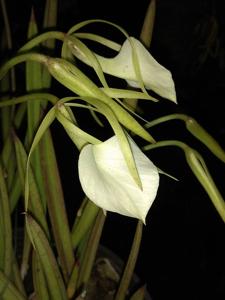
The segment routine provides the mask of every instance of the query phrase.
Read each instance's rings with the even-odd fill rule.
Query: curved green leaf
[[[26,214],[26,225],[28,233],[41,264],[44,272],[48,289],[52,299],[57,300],[68,300],[64,283],[58,266],[57,261],[52,250],[50,246],[47,238],[45,234],[39,225],[30,215]]]
[[[6,300],[27,300],[27,298],[22,294],[19,291],[15,286],[0,269],[0,298]]]

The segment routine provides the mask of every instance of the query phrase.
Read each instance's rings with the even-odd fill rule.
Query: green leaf
[[[55,118],[55,107],[51,108],[44,118],[37,131],[30,149],[30,151],[27,158],[27,163],[25,181],[25,210],[26,212],[28,208],[29,194],[29,174],[30,162],[30,158],[34,150],[38,144],[43,135]]]
[[[6,300],[27,300],[27,298],[22,294],[20,292],[15,286],[0,269],[0,298]]]
[[[94,262],[99,243],[103,228],[106,216],[104,215],[102,210],[101,210],[99,211],[92,229],[86,247],[85,251],[84,256],[80,265],[79,277],[78,278],[77,289],[81,288],[81,287],[86,285],[88,282]]]
[[[13,252],[12,245],[12,234],[11,217],[8,194],[6,185],[4,177],[4,173],[0,162],[0,212],[1,220],[0,227],[1,225],[0,233],[1,231],[0,254],[0,266],[1,270],[3,270],[6,276],[10,277],[12,273]]]
[[[58,4],[58,0],[46,0],[45,5],[44,13],[43,28],[46,29],[56,27],[57,23]],[[50,40],[46,42],[45,45],[47,48],[54,49],[55,47],[55,42],[54,40],[50,41]]]
[[[40,195],[34,175],[33,170],[29,167],[29,178],[27,183],[29,186],[30,196],[30,200],[28,209],[35,217],[41,225],[43,229],[50,239],[47,221],[45,215],[44,207],[41,201]],[[25,185],[26,168],[27,160],[27,155],[25,150],[23,146],[18,137],[14,134],[15,147],[16,151],[17,163],[19,176],[22,190]],[[26,233],[25,231],[24,245],[22,259],[21,267],[21,271],[23,278],[26,274],[28,269],[29,263],[29,258],[31,249],[31,245]]]
[[[13,277],[13,281],[18,290],[25,296],[26,296],[26,293],[24,285],[22,278],[17,261],[16,260],[15,254],[13,253],[14,256],[12,268]]]
[[[82,239],[86,234],[91,227],[99,211],[99,207],[97,207],[94,203],[89,200],[88,201],[84,203],[86,204],[78,211],[77,219],[76,217],[76,222],[73,227],[72,232],[72,243],[75,250]]]
[[[49,293],[47,288],[46,281],[42,266],[40,262],[40,260],[37,254],[33,251],[32,260],[32,273],[34,288],[35,296],[38,300],[39,299],[49,300]]]
[[[146,288],[145,284],[144,286],[142,286],[131,296],[130,300],[145,300]]]
[[[40,150],[42,159],[41,163],[42,167],[42,173],[44,181],[44,187],[48,199],[47,200],[48,210],[52,227],[53,234],[61,265],[62,271],[64,276],[64,280],[67,282],[71,273],[74,263],[75,263],[73,249],[71,239],[71,234],[69,226],[62,186],[59,172],[57,164],[56,156],[50,130],[47,130],[44,135],[41,141],[40,146]]]
[[[48,289],[52,299],[57,300],[68,300],[64,283],[58,266],[57,261],[52,250],[50,246],[47,238],[44,232],[39,225],[30,215],[26,214],[26,225],[28,232],[30,238],[33,244],[34,248],[42,266],[45,277],[47,283]]]
[[[55,118],[56,111],[55,113],[56,108],[54,106],[47,114],[44,118],[38,129],[33,141],[28,158],[27,163],[25,187],[25,206],[27,210],[29,197],[29,172],[30,158],[34,150],[43,136],[43,139],[41,144],[42,166],[42,174],[44,178],[44,184],[46,193],[48,196],[48,200],[47,202],[55,240],[59,256],[61,261],[64,278],[66,281],[72,269],[74,263],[74,259],[69,228],[61,184],[53,145],[51,138],[50,132],[47,130],[48,128]]]
[[[36,98],[35,101],[27,101],[27,135],[28,133],[27,139],[26,148],[29,148],[31,144],[40,122],[42,113],[42,105],[46,106],[46,103]],[[41,90],[43,88],[42,77],[42,71],[43,65],[37,62],[33,61],[26,61],[26,89],[28,93],[35,91]],[[31,161],[31,165],[33,166],[33,170],[34,174],[43,204],[43,207],[45,207],[47,201],[45,192],[43,186],[43,180],[41,164],[40,149],[38,145],[33,154]],[[34,36],[38,34],[38,30],[33,9],[32,10],[28,30],[28,40]]]
[[[26,89],[28,93],[32,92],[36,90],[40,90],[42,87],[42,66],[40,63],[32,61],[28,61],[27,63],[26,61]],[[34,134],[37,129],[38,125],[40,121],[40,112],[41,114],[40,100],[36,101],[28,101],[27,104],[28,124],[27,128],[28,128],[28,142],[30,146],[30,144],[33,138]],[[38,31],[34,13],[33,8],[32,10],[28,29],[28,39],[32,38],[33,36],[37,35]],[[36,159],[36,164],[38,160],[38,156]],[[36,166],[35,170],[38,167]]]
[[[8,191],[11,191],[14,187],[12,186],[13,180],[14,182],[14,177],[16,169],[16,158],[15,153],[12,136],[11,131],[4,142],[4,143],[1,154],[2,167],[4,168],[4,171],[6,175],[5,177]]]
[[[155,20],[156,8],[156,0],[150,0],[147,8],[146,13],[142,27],[141,33],[140,35],[140,39],[147,48],[149,48],[151,43],[153,32],[154,24]]]
[[[47,0],[46,2],[45,0],[44,18],[43,23],[43,27],[45,30],[49,28],[53,28],[56,27],[57,23],[58,4],[58,0]],[[51,76],[48,71],[44,68],[42,68],[42,80],[43,88],[50,88],[51,82]],[[49,39],[44,42],[44,46],[51,50],[53,50],[55,47],[55,43],[57,42],[53,39]]]
[[[47,222],[43,205],[42,204],[39,191],[37,185],[32,168],[30,166],[29,171],[29,178],[28,182],[29,184],[30,198],[29,209],[38,221],[39,223],[42,227],[48,237],[50,236],[49,233]],[[16,149],[17,162],[19,174],[21,185],[23,188],[25,185],[25,178],[27,162],[27,155],[23,145],[17,136],[14,134],[15,149]]]
[[[72,269],[71,275],[68,282],[67,289],[67,294],[69,299],[72,299],[73,298],[76,291],[77,282],[78,278],[79,270],[79,263],[75,263],[74,267],[73,265],[73,271]]]

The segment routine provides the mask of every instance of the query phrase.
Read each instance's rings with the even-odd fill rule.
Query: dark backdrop
[[[220,300],[225,299],[225,264],[224,225],[204,191],[193,176],[186,163],[182,151],[175,149],[154,150],[150,154],[152,160],[162,169],[178,178],[178,182],[172,180],[165,176],[161,176],[161,183],[157,197],[148,215],[139,258],[136,270],[143,282],[147,282],[147,286],[154,300],[176,299],[187,300],[198,300],[207,299]],[[172,72],[176,87],[178,102],[177,106],[164,99],[158,104],[141,103],[145,117],[149,119],[171,113],[178,112],[189,114],[198,120],[220,143],[225,149],[225,98],[224,93],[225,89],[224,6],[223,1],[197,0],[158,0],[155,27],[151,48],[151,52],[155,58]],[[60,10],[59,15],[59,28],[65,30],[79,21],[90,18],[103,18],[117,23],[126,29],[131,35],[138,37],[148,1],[93,1],[81,0],[71,1],[59,1]],[[76,159],[77,154],[69,140],[65,138],[64,134],[56,125],[54,133],[60,165],[63,175],[64,188],[68,207],[71,212],[76,205],[75,198],[81,194],[76,176]],[[225,175],[225,166],[204,147],[186,132],[184,127],[181,123],[174,121],[151,130],[156,139],[180,139],[194,146],[202,153],[221,192],[225,195],[224,181]],[[101,242],[118,253],[122,258],[126,259],[132,239],[136,221],[109,213]],[[15,47],[19,47],[24,41],[24,35],[28,18],[27,12],[32,2],[38,11],[42,13],[44,0],[28,1],[7,1],[8,5],[14,5],[11,18],[13,23],[13,33],[15,37]],[[103,137],[105,133],[99,130],[98,134]],[[60,163],[63,156],[69,158]],[[63,138],[63,149],[60,142]]]

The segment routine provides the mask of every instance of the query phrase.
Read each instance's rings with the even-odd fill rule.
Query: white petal
[[[153,58],[149,52],[143,45],[140,41],[132,37],[130,37],[135,48],[137,55],[140,67],[140,69],[143,81],[146,88],[154,91],[159,95],[172,101],[176,103],[176,93],[174,83],[172,77],[171,72],[161,65]],[[135,71],[133,66],[132,55],[132,48],[129,40],[126,39],[119,52],[116,56],[112,58],[108,58],[95,54],[103,71],[108,74],[124,79],[132,86],[139,87],[138,80],[136,77]],[[87,57],[75,49],[72,50],[75,56],[87,64],[91,64]]]
[[[176,94],[173,80],[170,71],[158,63],[151,55],[148,50],[144,47],[142,43],[136,39],[131,37],[138,57],[141,73],[144,84],[146,88],[152,90],[161,96],[170,100],[176,102]],[[132,49],[129,40],[126,40],[122,46],[120,52],[116,57],[112,58],[105,58],[101,56],[96,56],[104,72],[127,80],[131,86],[138,87],[138,84],[133,65],[132,58]]]
[[[80,154],[78,165],[80,182],[83,189],[88,198],[94,202],[98,206],[108,211],[116,212],[123,215],[133,217],[140,219],[144,222],[149,209],[156,196],[159,183],[159,175],[157,169],[151,161],[150,161],[130,138],[129,139],[134,156],[137,168],[142,184],[142,190],[137,186],[130,174],[122,153],[116,136],[114,136],[102,144],[94,145],[88,145],[83,148]]]

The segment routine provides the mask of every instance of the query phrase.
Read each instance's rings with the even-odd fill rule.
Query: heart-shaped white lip
[[[131,148],[142,185],[142,189],[139,188],[130,173],[121,150],[117,137],[115,136],[100,144],[94,145],[88,144],[82,149],[79,157],[78,166],[80,182],[84,192],[90,200],[94,202],[98,206],[107,211],[115,212],[123,215],[140,219],[145,223],[146,216],[156,196],[159,184],[159,174],[157,168],[149,159],[138,147],[130,137],[128,137]]]

